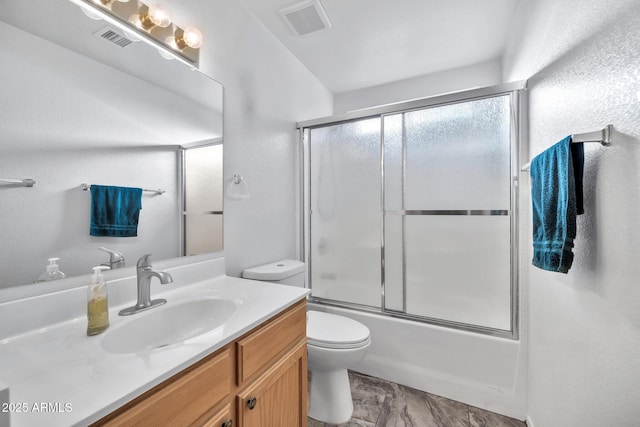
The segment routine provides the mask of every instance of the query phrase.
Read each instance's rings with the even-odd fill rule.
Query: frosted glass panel
[[[385,262],[384,266],[385,288],[384,308],[389,310],[404,311],[404,305],[403,248],[403,225],[404,217],[397,215],[385,215],[385,245],[384,250]]]
[[[458,322],[506,330],[510,330],[510,218],[506,216],[407,216],[406,221],[406,289],[407,313]]]
[[[510,96],[500,96],[405,113],[406,151],[406,180],[405,209],[413,210],[436,209],[464,209],[481,210],[510,209],[510,182],[509,178],[510,160]]]
[[[213,213],[223,211],[223,144],[186,149],[184,153],[185,171],[185,215],[184,219],[185,233],[185,255],[191,255],[221,251],[223,247],[223,215]]]
[[[311,129],[305,141],[310,168],[306,178],[310,184],[307,202],[311,210],[308,240],[312,294],[319,298],[376,307],[398,316],[444,324],[452,322],[490,330],[512,331],[511,201],[512,188],[511,175],[511,95],[493,97],[391,113],[374,119],[366,119]]]
[[[195,214],[185,216],[185,255],[188,256],[199,254],[214,252],[218,252],[223,250],[223,215],[213,215]]]
[[[314,296],[324,298],[379,307],[381,300],[381,232],[380,119],[376,118],[314,129],[310,132],[310,204],[311,212],[310,223],[311,287]]]
[[[223,144],[188,149],[185,152],[185,206],[187,211],[192,212],[223,211],[223,180],[222,176],[223,168]]]
[[[384,172],[385,198],[384,196],[385,209],[390,210],[398,210],[403,209],[403,194],[402,190],[403,168],[403,130],[402,126],[403,114],[398,114],[384,117]]]

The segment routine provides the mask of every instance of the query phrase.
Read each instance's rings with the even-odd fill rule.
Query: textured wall
[[[495,85],[501,83],[502,79],[500,60],[496,59],[465,67],[462,67],[386,84],[353,91],[340,93],[334,96],[334,113],[339,114],[364,108],[438,95],[446,93]]]
[[[504,75],[509,80],[529,78],[530,97],[529,132],[530,155],[534,156],[567,134],[596,130],[609,123],[615,126],[612,145],[606,148],[595,144],[586,144],[585,181],[585,214],[578,218],[578,236],[576,240],[574,265],[566,276],[529,267],[530,352],[529,357],[529,422],[536,427],[574,426],[589,427],[612,426],[637,426],[640,421],[640,357],[640,297],[638,251],[640,240],[640,193],[637,188],[640,181],[640,4],[637,0],[615,1],[561,1],[543,0],[522,5],[519,36],[513,39],[504,62]],[[531,255],[530,251],[523,254],[523,262],[530,262]]]
[[[224,246],[228,274],[239,275],[244,268],[284,258],[297,256],[298,186],[297,154],[298,142],[295,121],[331,115],[333,98],[326,88],[238,1],[184,0],[171,0],[164,3],[172,10],[175,22],[198,25],[206,39],[203,49],[201,67],[205,73],[213,76],[225,86],[224,115],[224,166],[225,186],[236,173],[242,174],[250,186],[250,198],[242,200],[225,198]]]
[[[333,96],[238,0],[167,0],[162,3],[171,10],[174,21],[184,26],[194,25],[201,29],[205,38],[201,55],[201,70],[224,84],[224,167],[225,187],[229,184],[235,172],[241,174],[250,185],[250,199],[240,200],[226,197],[224,203],[224,249],[228,275],[239,275],[244,268],[280,259],[297,257],[299,208],[298,200],[298,138],[294,122],[332,114]]]

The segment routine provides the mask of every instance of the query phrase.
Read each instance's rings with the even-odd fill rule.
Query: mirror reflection
[[[77,6],[67,0],[25,0],[17,2],[4,2],[0,8],[0,36],[4,41],[0,49],[3,60],[0,64],[0,178],[36,180],[34,187],[0,184],[0,233],[3,237],[3,253],[0,259],[0,288],[33,283],[45,272],[49,258],[59,258],[58,267],[67,277],[90,273],[92,266],[109,263],[113,255],[99,248],[123,254],[126,266],[133,266],[140,255],[151,251],[154,261],[184,254],[183,221],[183,173],[189,174],[189,166],[182,170],[182,148],[214,143],[218,151],[207,154],[204,174],[207,180],[221,179],[222,147],[222,85],[177,61],[164,60],[150,45],[139,42],[122,47],[104,38],[106,22],[88,19]],[[165,193],[143,192],[136,237],[99,237],[89,236],[91,192],[81,190],[83,184],[163,189]],[[206,217],[210,245],[198,246],[193,251],[221,250],[222,197],[220,191],[214,206],[197,207],[198,217]],[[218,171],[206,171],[207,167],[220,167]]]

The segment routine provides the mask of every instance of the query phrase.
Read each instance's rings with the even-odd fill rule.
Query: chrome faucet
[[[110,250],[104,247],[99,247],[98,249],[107,253],[110,255],[110,259],[108,263],[106,263],[100,265],[110,267],[110,269],[115,269],[125,267],[125,259],[122,253],[116,251]]]
[[[166,303],[166,299],[161,299],[151,300],[150,295],[150,284],[152,277],[156,277],[160,280],[160,284],[164,284],[173,282],[172,276],[168,273],[164,272],[159,272],[153,271],[149,260],[150,254],[145,254],[137,261],[137,302],[135,306],[130,307],[123,309],[118,314],[122,316],[135,314],[137,313]]]

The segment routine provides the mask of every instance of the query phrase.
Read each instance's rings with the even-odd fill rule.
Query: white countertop
[[[188,299],[221,298],[235,301],[237,309],[224,326],[213,333],[200,336],[182,343],[134,354],[112,354],[101,348],[101,341],[107,332],[93,337],[86,336],[86,314],[54,325],[0,340],[0,381],[9,386],[10,404],[1,403],[0,411],[10,409],[10,427],[33,426],[85,426],[99,419],[190,365],[215,351],[306,296],[307,289],[223,276],[176,287],[166,292],[152,291],[152,298],[162,297],[167,299],[166,307]],[[118,317],[118,311],[131,303],[110,307],[110,328],[115,328],[137,316]]]

